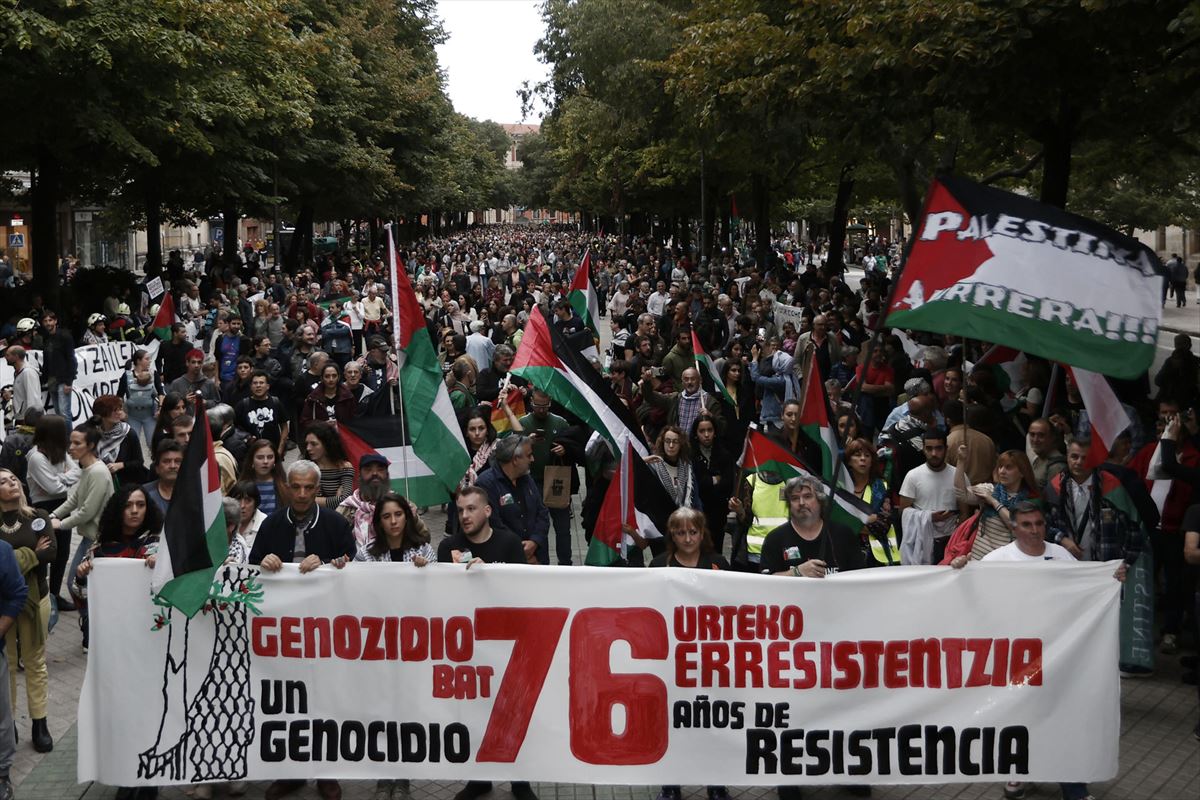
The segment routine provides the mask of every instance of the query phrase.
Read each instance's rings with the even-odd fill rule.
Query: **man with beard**
[[[856,534],[844,526],[824,519],[824,510],[827,503],[822,485],[817,479],[807,476],[798,476],[790,479],[784,485],[783,496],[788,505],[788,520],[767,534],[762,546],[761,567],[762,574],[818,578],[837,572],[858,569],[866,566]]]
[[[390,463],[383,455],[375,452],[369,452],[360,457],[358,466],[359,488],[355,491],[337,507],[337,512],[350,522],[357,546],[361,550],[369,546],[376,535],[371,526],[376,503],[391,490],[389,473]],[[428,539],[428,534],[425,524],[418,514],[415,505],[412,509],[416,524],[418,538]]]
[[[477,485],[460,489],[455,500],[459,524],[457,532],[444,538],[438,548],[437,561],[444,564],[466,563],[469,570],[474,563],[500,563],[517,564],[528,563],[526,551],[519,537],[495,520],[488,492]],[[475,800],[492,791],[492,781],[468,781],[465,787],[454,796],[453,800]],[[514,800],[539,800],[529,783],[524,781],[511,781],[511,789]]]

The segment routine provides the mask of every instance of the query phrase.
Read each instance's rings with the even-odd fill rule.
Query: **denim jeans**
[[[131,416],[126,420],[135,434],[140,431],[147,450],[150,449],[155,430],[156,419],[152,416],[148,417],[137,417]],[[154,457],[152,451],[150,456]]]
[[[0,777],[7,778],[14,759],[16,746],[12,704],[10,693],[10,683],[7,657],[0,657]]]
[[[67,420],[69,426],[73,428],[73,391],[66,391],[62,384],[56,384],[54,391],[54,404],[56,412]]]

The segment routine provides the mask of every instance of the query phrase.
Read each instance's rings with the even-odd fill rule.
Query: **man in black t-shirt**
[[[520,538],[508,529],[490,524],[491,507],[487,492],[480,487],[472,486],[460,490],[456,499],[457,514],[460,524],[459,531],[443,539],[438,547],[438,563],[461,563],[464,555],[470,553],[467,562],[524,564],[528,563]]]
[[[285,453],[285,444],[289,430],[287,412],[281,401],[270,393],[270,380],[265,370],[256,370],[252,375],[250,382],[250,396],[240,401],[236,408],[236,423],[238,427],[256,437],[268,440],[274,444],[278,456],[281,460]]]
[[[769,533],[764,540],[761,556],[761,569],[764,574],[820,578],[836,572],[864,568],[866,564],[856,535],[845,526],[824,520],[823,507],[825,503],[824,488],[818,480],[809,476],[800,476],[789,479],[784,487],[784,497],[789,507],[789,520]]]
[[[460,525],[457,532],[443,539],[438,548],[437,559],[439,563],[467,563],[467,568],[476,563],[497,563],[520,564],[528,563],[521,540],[517,535],[502,527],[493,527],[489,521],[492,511],[487,492],[476,486],[470,486],[459,491],[455,501]],[[474,800],[492,791],[491,781],[470,781],[455,795],[454,800]],[[528,782],[512,781],[511,788],[515,800],[539,800]]]

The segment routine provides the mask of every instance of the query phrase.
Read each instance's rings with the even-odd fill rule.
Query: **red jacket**
[[[1170,490],[1162,510],[1160,527],[1167,532],[1179,532],[1187,508],[1194,502],[1192,487],[1185,481],[1172,479]],[[1154,482],[1146,479],[1150,461],[1158,444],[1156,439],[1144,445],[1127,464],[1128,468],[1134,470],[1144,481],[1149,492]],[[1177,445],[1178,460],[1183,465],[1194,468],[1200,467],[1200,453],[1190,440],[1184,440]]]

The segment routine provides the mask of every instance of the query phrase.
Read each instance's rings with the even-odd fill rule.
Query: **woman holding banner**
[[[729,570],[730,566],[726,560],[714,547],[710,537],[704,513],[696,509],[680,508],[671,513],[667,522],[667,534],[666,551],[652,560],[650,567],[677,567],[708,570]],[[681,787],[677,785],[663,785],[656,800],[681,800]],[[728,800],[729,795],[725,786],[707,786],[707,800]]]

